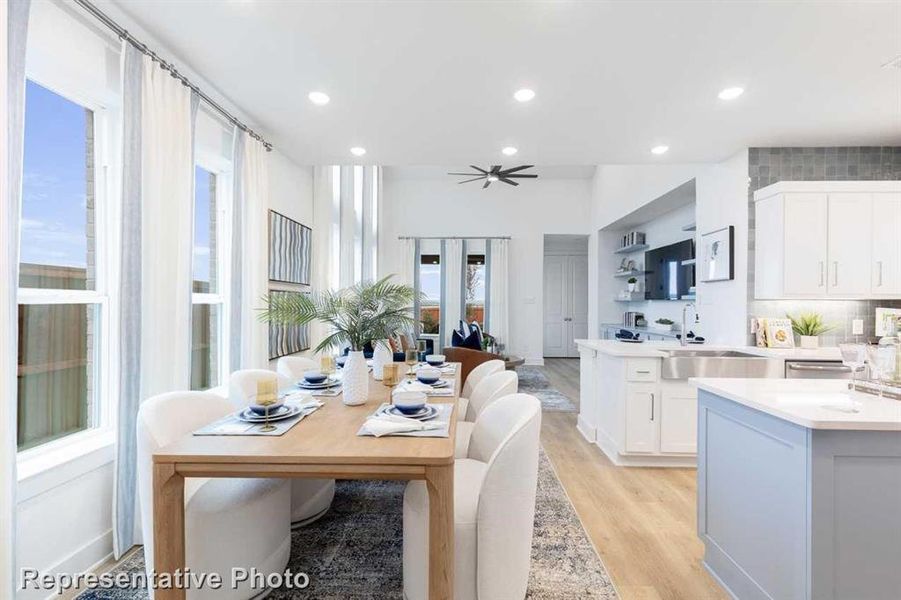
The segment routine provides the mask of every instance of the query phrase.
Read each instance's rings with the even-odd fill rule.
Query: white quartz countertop
[[[859,392],[850,392],[847,388],[848,380],[762,379],[697,378],[689,380],[700,389],[743,405],[810,429],[890,431],[901,431],[901,401],[881,398]],[[847,412],[854,405],[859,412]]]
[[[613,356],[663,358],[666,350],[683,348],[688,349],[725,350],[740,351],[760,356],[788,360],[842,360],[838,347],[824,347],[810,350],[798,348],[788,349],[760,348],[752,346],[705,344],[691,344],[684,347],[677,341],[645,341],[641,343],[630,343],[617,340],[587,339],[576,339],[577,345]]]

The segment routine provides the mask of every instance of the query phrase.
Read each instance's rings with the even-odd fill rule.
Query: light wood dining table
[[[230,477],[371,479],[378,480],[425,480],[429,497],[429,600],[450,600],[453,596],[454,566],[454,499],[453,480],[456,404],[461,388],[460,377],[453,376],[454,396],[432,396],[429,403],[454,403],[448,438],[408,437],[395,436],[378,438],[356,435],[364,421],[381,403],[389,401],[390,389],[370,376],[368,401],[363,405],[350,407],[343,404],[341,396],[323,398],[324,406],[304,419],[282,436],[187,436],[157,451],[153,456],[154,561],[157,574],[185,571],[185,522],[184,481],[186,477]],[[185,589],[160,589],[155,591],[156,600],[185,599]]]

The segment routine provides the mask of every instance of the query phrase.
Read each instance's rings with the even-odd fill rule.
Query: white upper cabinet
[[[853,299],[901,296],[901,181],[874,181],[844,182],[781,182],[755,192],[755,298],[760,299],[801,298],[834,298]]]
[[[871,280],[871,287],[874,297],[901,297],[901,193],[895,194],[875,194],[872,201],[873,236]]]

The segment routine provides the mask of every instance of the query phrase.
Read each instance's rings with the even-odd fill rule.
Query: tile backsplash
[[[809,147],[749,148],[749,177],[748,196],[749,208],[748,307],[749,317],[784,317],[786,313],[815,312],[823,315],[825,321],[836,328],[821,337],[821,345],[834,345],[844,340],[858,339],[862,341],[875,336],[875,308],[880,307],[901,308],[901,300],[844,301],[840,300],[800,301],[759,301],[754,299],[754,237],[755,229],[753,193],[759,189],[780,181],[865,180],[901,180],[901,146],[887,147]],[[851,335],[853,319],[864,319],[864,335],[855,337]],[[749,335],[749,343],[754,344],[753,336]]]

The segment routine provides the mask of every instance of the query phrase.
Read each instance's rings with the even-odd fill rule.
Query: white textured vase
[[[350,351],[346,361],[342,370],[342,391],[343,403],[347,405],[354,406],[363,404],[367,401],[369,380],[366,360],[362,351]]]
[[[803,349],[815,349],[819,347],[819,340],[818,336],[810,336],[800,335],[800,347]]]
[[[375,343],[373,358],[373,378],[379,381],[383,379],[383,369],[384,365],[393,362],[393,353],[391,352],[389,344],[387,340],[381,340]]]

